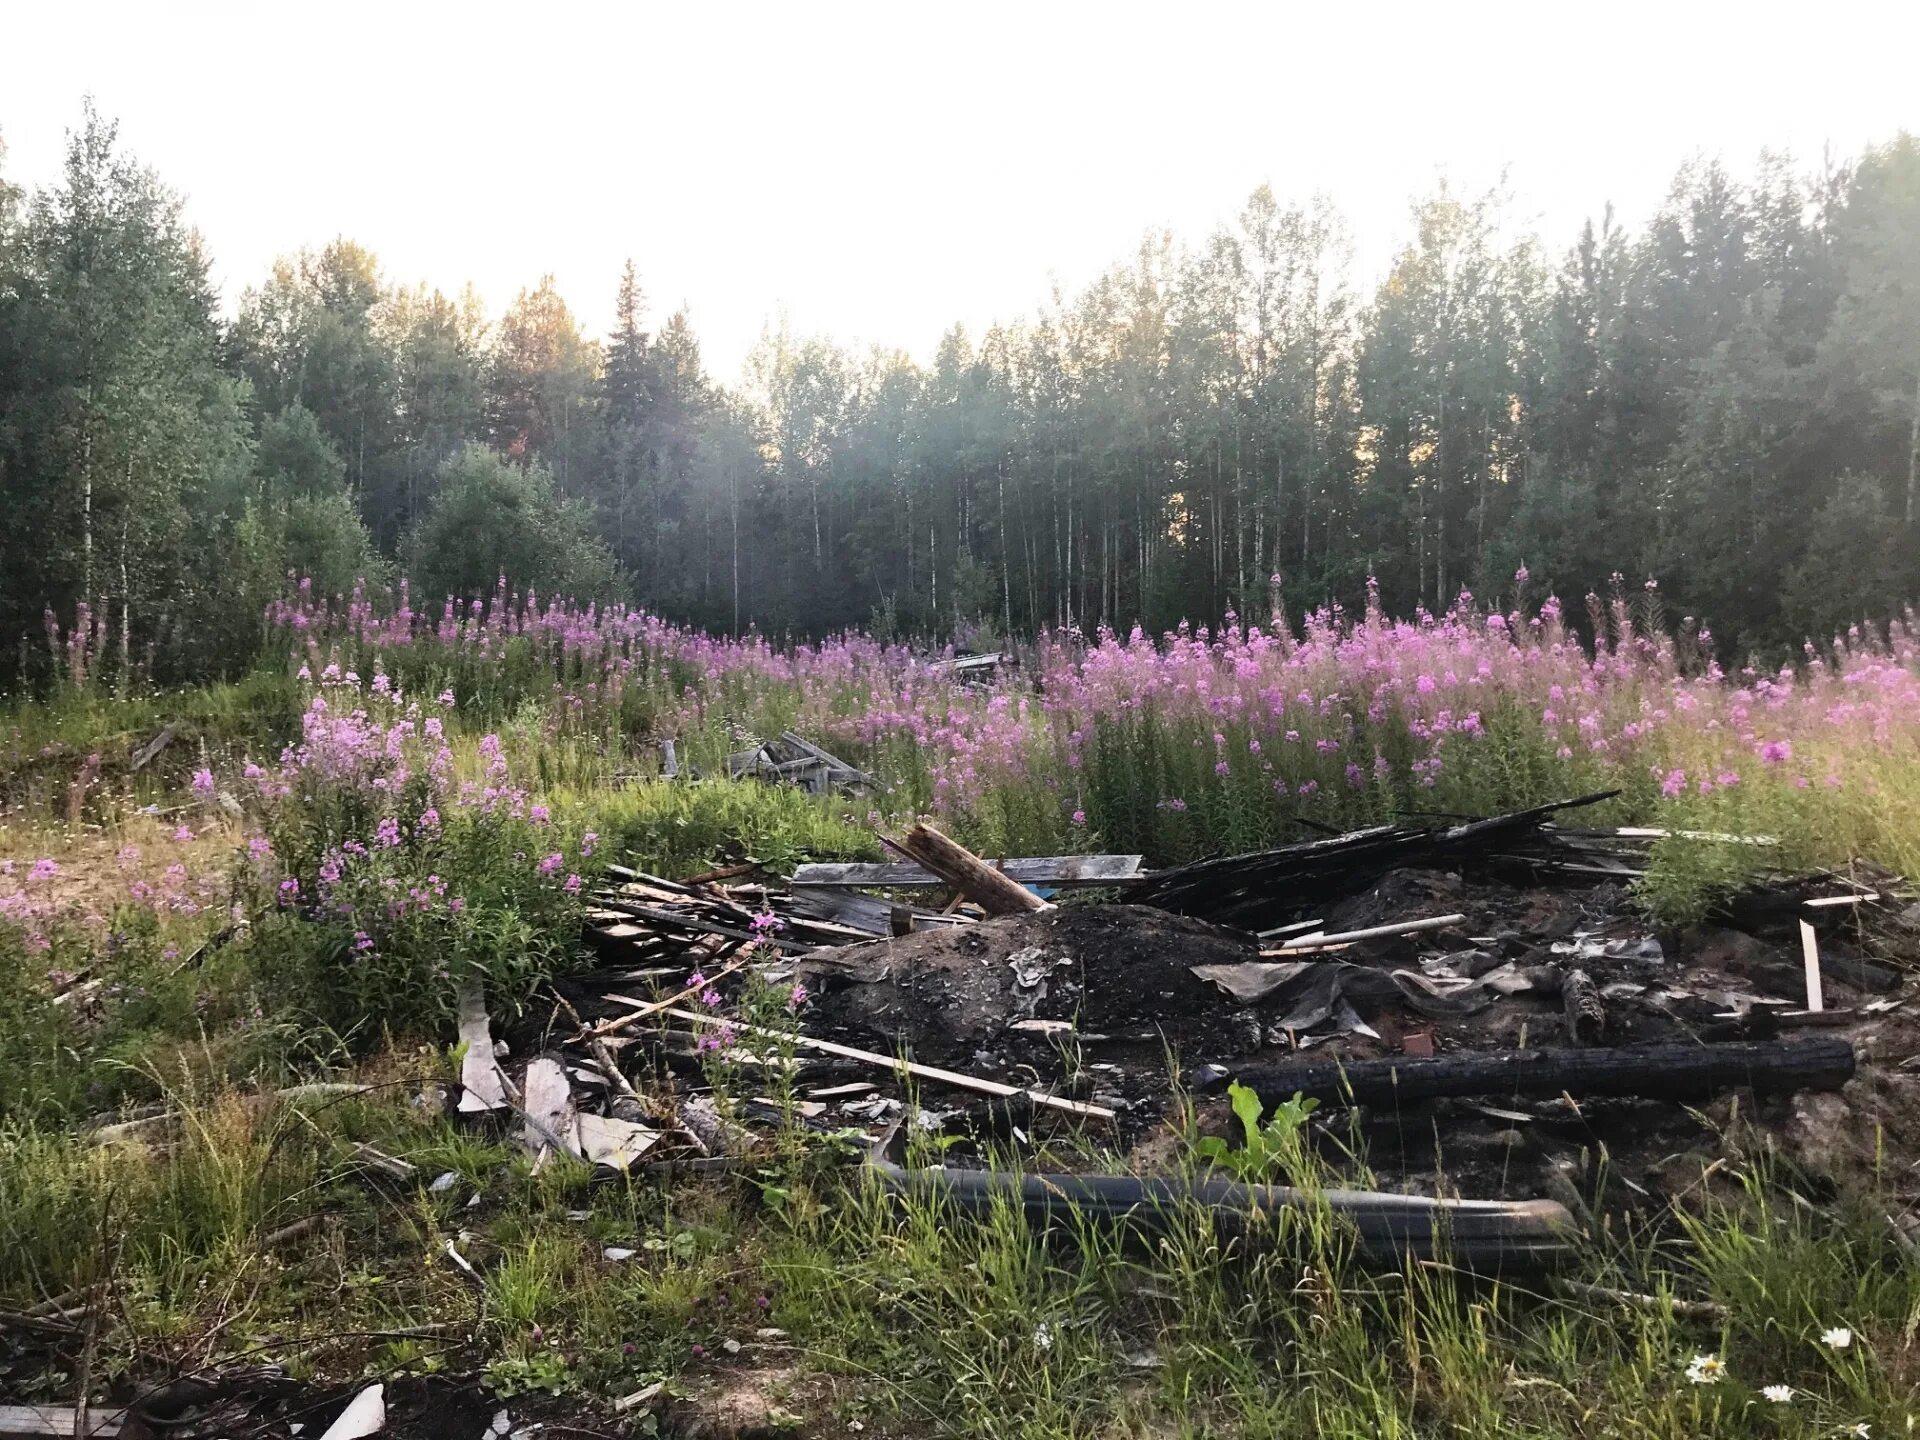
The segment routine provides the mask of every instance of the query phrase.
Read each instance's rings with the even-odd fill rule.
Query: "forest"
[[[408,581],[416,605],[490,591],[500,574],[541,594],[632,603],[695,627],[806,638],[858,627],[883,638],[965,643],[1044,629],[1173,625],[1361,602],[1372,577],[1389,612],[1444,611],[1464,589],[1498,600],[1518,570],[1560,597],[1653,584],[1727,656],[1773,656],[1898,609],[1920,577],[1920,141],[1907,134],[1817,171],[1765,154],[1742,176],[1715,158],[1682,163],[1657,214],[1631,231],[1603,208],[1573,237],[1520,234],[1500,197],[1437,189],[1415,201],[1391,267],[1371,290],[1358,285],[1336,196],[1286,201],[1262,186],[1211,236],[1154,234],[1080,293],[1047,295],[1022,322],[940,336],[931,361],[768,329],[733,387],[706,373],[692,315],[652,316],[636,264],[610,280],[614,328],[594,335],[546,277],[491,316],[477,296],[395,281],[356,238],[285,257],[223,312],[191,214],[89,106],[55,185],[29,194],[0,175],[0,479],[11,521],[0,535],[0,683],[44,683],[81,633],[95,680],[163,684],[235,673],[260,650],[268,605],[300,578],[324,595]]]

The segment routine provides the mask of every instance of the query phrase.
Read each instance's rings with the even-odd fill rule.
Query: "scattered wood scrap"
[[[129,762],[129,773],[137,773],[154,760],[176,737],[180,729],[180,722],[169,722],[150,740],[135,752]]]
[[[778,737],[727,757],[727,773],[733,779],[756,778],[770,783],[795,785],[811,794],[830,794],[836,789],[860,788],[882,792],[887,788],[870,775],[793,732],[784,730]]]

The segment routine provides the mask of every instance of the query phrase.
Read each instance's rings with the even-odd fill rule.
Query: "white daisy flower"
[[[1794,1394],[1792,1387],[1780,1384],[1763,1386],[1761,1393],[1766,1400],[1778,1404],[1787,1404],[1791,1402]]]
[[[1696,1354],[1686,1368],[1686,1378],[1695,1385],[1700,1385],[1717,1383],[1725,1377],[1726,1371],[1725,1363],[1718,1356],[1709,1354]]]
[[[1845,1327],[1835,1327],[1823,1331],[1821,1337],[1822,1342],[1831,1348],[1838,1350],[1847,1348],[1851,1345],[1853,1337],[1851,1330]]]

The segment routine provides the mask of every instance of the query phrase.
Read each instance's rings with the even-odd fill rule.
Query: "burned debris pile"
[[[1699,843],[1752,846],[1756,881],[1704,925],[1656,930],[1630,892],[1662,832],[1571,828],[1591,796],[1494,818],[1410,821],[1150,874],[1136,855],[981,859],[927,825],[886,840],[895,861],[804,865],[785,883],[745,862],[681,882],[615,867],[589,915],[597,968],[555,982],[552,1018],[506,1032],[516,1057],[501,1064],[477,996],[463,1001],[467,1105],[512,1116],[527,1147],[612,1167],[725,1168],[753,1154],[758,1128],[782,1122],[835,1137],[897,1190],[932,1186],[965,1205],[1011,1194],[1039,1217],[1082,1190],[1091,1211],[1161,1204],[1165,1187],[1215,1208],[1289,1202],[1283,1188],[1230,1189],[1244,1176],[1195,1180],[1168,1142],[1190,1096],[1204,1125],[1231,1136],[1227,1089],[1275,1107],[1297,1096],[1318,1100],[1309,1143],[1365,1155],[1378,1191],[1341,1201],[1348,1214],[1392,1215],[1393,1255],[1431,1253],[1460,1194],[1490,1203],[1487,1251],[1538,1262],[1559,1248],[1541,1237],[1609,1204],[1660,1205],[1738,1121],[1833,1182],[1876,1142],[1920,1153],[1920,1031],[1902,995],[1920,948],[1920,909],[1888,875],[1770,876],[1765,837],[1697,836]],[[1061,1155],[1122,1157],[1129,1176],[1068,1175]],[[940,1134],[937,1171],[905,1167],[904,1135]],[[720,1056],[734,1088],[723,1105],[709,1092]],[[1008,1159],[1049,1172],[1032,1195]]]

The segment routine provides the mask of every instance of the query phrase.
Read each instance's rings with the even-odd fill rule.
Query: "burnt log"
[[[1691,1103],[1737,1087],[1768,1093],[1838,1089],[1855,1075],[1855,1057],[1851,1043],[1839,1037],[1822,1037],[1802,1041],[1640,1046],[1595,1050],[1551,1049],[1471,1053],[1429,1058],[1393,1058],[1345,1062],[1326,1060],[1241,1067],[1230,1075],[1271,1107],[1298,1094],[1327,1102],[1384,1105],[1446,1097],[1625,1096]],[[1228,1074],[1211,1068],[1204,1083],[1196,1076],[1196,1090],[1225,1083]]]

